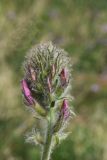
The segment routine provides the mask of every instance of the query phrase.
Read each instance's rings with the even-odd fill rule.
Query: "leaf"
[[[43,138],[40,133],[40,132],[34,129],[32,129],[32,132],[28,133],[26,136],[26,142],[28,143],[32,143],[36,145],[43,145],[44,143]]]
[[[60,144],[60,140],[58,135],[56,133],[54,136],[54,146],[56,146]]]
[[[64,133],[60,132],[62,133],[59,133],[59,139],[62,140],[66,139],[69,135],[70,134],[72,133],[70,132]]]

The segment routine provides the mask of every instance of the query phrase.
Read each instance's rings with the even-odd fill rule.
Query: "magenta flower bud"
[[[47,83],[50,94],[52,90],[51,84],[49,76],[47,79]]]
[[[24,78],[21,82],[22,91],[26,100],[26,103],[28,106],[33,105],[35,104],[35,100],[33,98],[31,94],[31,92],[25,79]]]
[[[64,118],[64,120],[67,120],[69,118],[70,114],[68,103],[69,102],[65,99],[64,98],[61,110],[63,114]]]
[[[61,85],[64,86],[66,86],[68,84],[69,80],[68,75],[68,71],[64,68],[63,68],[60,74]]]

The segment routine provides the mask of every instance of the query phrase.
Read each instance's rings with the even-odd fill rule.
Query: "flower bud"
[[[31,67],[29,68],[32,80],[35,81],[36,79],[36,74],[33,68]]]
[[[61,85],[63,86],[63,87],[67,85],[69,81],[68,75],[68,71],[64,68],[63,68],[60,74]]]
[[[63,114],[64,120],[67,120],[70,115],[69,106],[68,105],[68,101],[65,99],[64,98],[61,110]]]
[[[70,115],[70,112],[67,100],[64,99],[62,104],[58,118],[53,128],[53,132],[58,132],[65,123],[66,119],[67,121]]]
[[[51,94],[52,88],[50,78],[48,77],[47,79],[47,83],[49,91]]]
[[[33,98],[31,94],[31,92],[25,79],[24,78],[21,82],[22,91],[24,95],[26,102],[26,103],[28,106],[33,105],[35,104],[35,100]]]
[[[51,68],[51,73],[52,79],[55,75],[55,69],[56,71],[54,63]]]

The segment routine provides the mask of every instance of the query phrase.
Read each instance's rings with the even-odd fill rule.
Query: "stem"
[[[51,121],[52,121],[51,109],[50,111],[50,115],[49,120],[47,125],[48,125],[46,133],[46,138],[45,143],[43,148],[43,152],[41,160],[50,160],[50,156],[52,147],[51,143],[52,145],[52,125],[51,127],[52,123]]]

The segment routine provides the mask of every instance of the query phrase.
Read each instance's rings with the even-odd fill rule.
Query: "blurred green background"
[[[72,73],[73,79],[72,94],[74,98],[73,104],[75,112],[77,116],[72,120],[69,127],[72,131],[72,134],[60,145],[56,148],[52,157],[53,160],[107,160],[107,0],[0,0],[0,160],[40,160],[40,155],[39,148],[25,142],[25,133],[31,130],[32,125],[34,123],[31,115],[25,108],[22,102],[20,87],[20,81],[23,75],[21,66],[26,53],[33,45],[41,42],[52,41],[57,45],[65,49],[72,58],[73,69]]]

